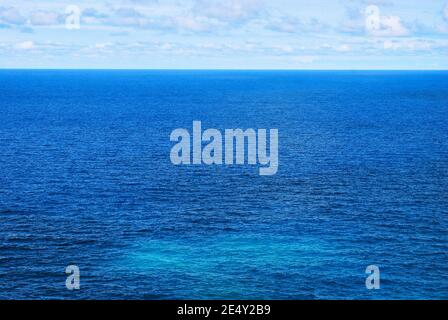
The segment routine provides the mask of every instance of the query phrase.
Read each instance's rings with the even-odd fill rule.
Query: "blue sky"
[[[157,69],[382,69],[448,69],[448,0],[315,0],[311,1],[289,0],[160,0],[58,1],[0,0],[0,68],[134,68]],[[79,29],[76,12],[79,8]]]

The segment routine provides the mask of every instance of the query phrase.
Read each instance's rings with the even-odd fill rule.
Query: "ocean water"
[[[173,299],[178,298],[315,299],[448,299],[448,72],[400,72],[173,71],[60,71],[2,70],[0,74],[0,299]],[[201,120],[203,128],[279,128],[279,170],[275,176],[259,176],[257,166],[173,166],[170,161],[170,134],[176,127],[191,130],[193,120]],[[72,263],[81,269],[81,289],[70,291],[65,288],[65,268]],[[380,290],[367,290],[365,269],[369,264],[380,267]]]

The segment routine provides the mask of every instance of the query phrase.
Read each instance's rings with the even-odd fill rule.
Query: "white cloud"
[[[263,3],[261,0],[228,0],[224,1],[212,0],[197,0],[193,10],[196,14],[213,18],[223,21],[230,22],[243,22],[248,20],[256,16],[260,11],[262,7]]]
[[[448,21],[448,2],[447,2],[443,11],[443,15],[444,19]]]
[[[8,8],[0,7],[0,24],[21,25],[26,23],[26,19],[16,8],[10,7]]]
[[[352,5],[345,6],[345,11],[347,19],[343,22],[340,29],[342,32],[361,35],[366,32],[370,35],[380,37],[395,37],[408,36],[411,32],[403,23],[400,17],[396,15],[384,15],[381,10],[377,5],[380,2],[375,2],[369,1],[369,5],[364,9],[357,6],[350,6]],[[367,24],[370,19],[373,19],[374,25],[367,28]]]
[[[448,25],[446,24],[438,24],[436,27],[436,31],[443,34],[448,33]]]
[[[297,56],[292,58],[295,63],[302,64],[311,64],[316,61],[317,58],[313,56]]]
[[[377,31],[379,36],[405,36],[409,34],[409,30],[401,23],[401,21],[400,17],[396,16],[385,16],[381,17],[381,29]]]
[[[327,27],[315,18],[312,18],[308,20],[303,20],[298,18],[290,17],[282,17],[273,19],[266,25],[267,29],[280,32],[291,33],[316,32],[324,31]]]
[[[374,5],[384,7],[390,7],[394,6],[394,5],[393,1],[387,0],[360,0],[360,4],[361,3],[365,5]]]
[[[61,18],[60,14],[54,12],[46,11],[37,11],[31,13],[30,20],[31,24],[36,25],[44,26],[49,25],[55,25],[61,23]]]
[[[108,43],[96,43],[94,47],[97,49],[104,49],[112,44]]]
[[[30,41],[25,41],[23,42],[18,43],[15,45],[15,49],[22,50],[29,50],[34,48],[34,42]]]
[[[368,30],[368,33],[373,36],[382,37],[396,37],[407,36],[411,34],[407,27],[403,25],[399,16],[380,16],[379,27],[378,29],[372,29]]]
[[[345,44],[338,46],[335,48],[336,51],[341,52],[347,52],[351,51],[351,47],[349,45]]]
[[[400,39],[396,40],[388,40],[384,41],[383,46],[384,49],[389,50],[416,51],[429,51],[443,46],[443,44],[426,40],[418,39]]]
[[[148,24],[148,19],[144,15],[144,14],[140,12],[133,8],[122,7],[115,10],[110,18],[105,21],[106,25],[108,23],[112,25],[121,26],[131,26],[142,27]]]
[[[384,41],[383,45],[384,49],[394,49],[395,45],[391,40],[387,40],[385,41]]]
[[[126,27],[157,30],[174,31],[201,32],[210,32],[225,25],[215,18],[193,14],[191,10],[186,10],[180,7],[176,7],[164,8],[162,5],[157,12],[151,12],[142,7],[122,7],[114,8],[109,11],[103,11],[96,8],[88,8],[83,11],[82,20],[85,24],[99,27],[110,26],[114,28]]]
[[[177,17],[171,20],[172,26],[180,30],[183,30],[199,32],[211,31],[212,30],[220,25],[218,21],[204,17],[186,16],[181,17]]]
[[[294,48],[293,48],[289,45],[279,45],[281,46],[277,46],[274,48],[278,48],[279,51],[286,53],[290,53],[294,52]]]

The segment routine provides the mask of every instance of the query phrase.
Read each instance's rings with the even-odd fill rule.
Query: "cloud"
[[[444,8],[443,12],[443,16],[446,21],[448,21],[448,2],[447,2]]]
[[[349,45],[345,44],[338,46],[335,48],[335,51],[340,52],[347,52],[351,51],[351,47]]]
[[[294,52],[294,48],[289,45],[282,45],[278,46],[273,47],[277,49],[281,52],[286,53],[290,53]]]
[[[186,10],[180,7],[172,7],[167,10],[162,10],[156,13],[149,15],[143,11],[128,7],[120,7],[107,14],[102,14],[93,10],[88,11],[89,16],[82,19],[87,23],[95,23],[103,25],[111,25],[117,27],[127,27],[158,30],[180,32],[187,32],[202,33],[215,31],[228,25],[223,21],[209,16],[196,14],[191,10]]]
[[[20,50],[29,50],[34,48],[35,46],[34,42],[30,41],[25,41],[23,42],[17,43],[14,48]]]
[[[115,11],[116,16],[124,18],[140,18],[144,17],[144,14],[140,12],[133,8],[129,7],[121,7],[116,10]]]
[[[266,28],[273,31],[288,33],[293,33],[316,32],[320,32],[328,28],[326,25],[318,21],[315,17],[308,20],[303,20],[298,18],[292,17],[283,17],[281,18],[272,19],[269,23],[266,24]]]
[[[410,39],[404,38],[406,39],[386,40],[383,43],[383,49],[388,50],[414,52],[422,52],[420,51],[432,52],[435,50],[444,50],[448,49],[448,41],[440,41],[432,39],[433,40],[417,39]]]
[[[104,18],[108,17],[108,14],[103,13],[98,11],[97,9],[93,8],[87,8],[83,10],[81,16],[84,17],[102,18]]]
[[[193,8],[193,12],[198,15],[216,19],[222,21],[236,23],[243,23],[255,17],[260,13],[264,3],[260,0],[228,0],[224,1],[212,0],[197,0]]]
[[[360,7],[351,5],[345,5],[344,7],[346,20],[345,18],[342,23],[339,27],[337,31],[345,33],[356,34],[360,35],[365,33],[365,18],[364,11]]]
[[[439,33],[444,34],[448,33],[448,25],[446,24],[440,24],[436,26],[436,31]]]
[[[200,33],[217,31],[229,27],[237,27],[257,17],[262,8],[262,0],[228,0],[224,1],[212,0],[192,0],[192,6],[185,6],[180,3],[163,4],[153,0],[136,0],[138,1],[127,0],[128,3],[140,4],[137,6],[130,5],[126,7],[120,7],[108,6],[107,8],[91,7],[84,9],[82,15],[82,20],[85,24],[118,27],[125,27],[182,32],[196,32]],[[149,4],[158,4],[151,7],[145,6]]]
[[[95,8],[85,8],[81,13],[81,18],[82,24],[89,25],[97,25],[104,24],[109,16],[110,15],[99,11]]]
[[[82,20],[84,24],[89,25],[110,26],[120,30],[113,34],[122,34],[126,31],[122,27],[141,29],[148,29],[168,31],[208,32],[224,25],[216,19],[204,16],[194,15],[188,10],[181,10],[182,8],[176,7],[169,10],[162,10],[148,14],[144,7],[118,7],[106,12],[100,11],[95,8],[88,8],[83,11]]]
[[[37,12],[32,12],[30,16],[30,22],[32,25],[41,26],[55,25],[60,23],[62,22],[62,18],[60,14],[54,12],[46,11],[35,11]]]
[[[381,16],[380,23],[380,28],[377,30],[372,30],[371,34],[375,36],[394,37],[406,36],[410,34],[410,32],[402,23],[400,17],[396,16]]]
[[[110,44],[112,43],[97,43],[93,46],[97,49],[104,49],[112,45]]]
[[[113,25],[130,26],[143,26],[147,24],[147,20],[143,13],[140,12],[135,9],[126,7],[122,7],[115,10],[112,16],[106,21]]]
[[[26,19],[16,8],[10,7],[6,8],[4,7],[0,7],[0,24],[11,25],[22,25],[26,23]]]
[[[56,25],[62,23],[62,15],[58,12],[38,10],[39,11],[28,11],[26,15],[24,15],[17,9],[13,7],[5,8],[0,7],[0,24],[4,25],[15,26],[23,26],[28,25],[28,29],[22,29],[30,32],[29,25],[40,26]]]
[[[360,3],[364,4],[361,8],[360,6],[346,5],[345,8],[345,12],[346,18],[338,30],[345,33],[361,35],[366,33],[372,36],[383,37],[399,37],[411,35],[410,27],[409,29],[402,21],[400,16],[394,15],[384,15],[381,10],[377,5],[386,6],[392,6],[392,3],[380,1],[361,1]],[[368,23],[372,26],[367,27]],[[369,6],[365,6],[368,2]]]
[[[311,64],[316,61],[317,58],[313,56],[296,56],[291,59],[296,63],[301,64]]]
[[[393,1],[387,0],[360,0],[359,2],[363,4],[368,6],[369,5],[373,5],[385,7],[393,7],[394,5]]]
[[[159,3],[159,1],[157,0],[127,0],[127,2],[129,2],[133,4],[145,5],[146,4],[152,4]]]
[[[186,16],[182,17],[177,17],[170,20],[169,26],[174,27],[179,30],[193,31],[200,32],[205,32],[214,30],[216,26],[217,27],[222,26],[222,24],[215,20],[200,16],[199,17],[191,16]]]

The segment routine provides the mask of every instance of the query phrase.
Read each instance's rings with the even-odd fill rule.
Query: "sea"
[[[448,71],[293,71],[179,70],[0,70],[0,299],[448,299]],[[191,132],[193,121],[201,121],[203,129],[278,129],[278,173],[262,177],[255,165],[174,165],[170,160],[171,132],[180,127]],[[73,265],[79,268],[80,289],[68,290],[66,268]],[[379,269],[379,289],[367,289],[369,265]]]

